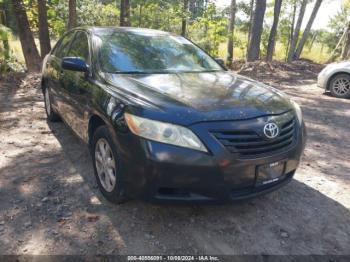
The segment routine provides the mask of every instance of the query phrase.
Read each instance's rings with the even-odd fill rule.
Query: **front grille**
[[[276,138],[272,139],[266,139],[262,133],[260,133],[253,129],[236,130],[224,131],[216,131],[212,133],[220,143],[226,147],[230,152],[238,154],[243,157],[250,157],[254,156],[258,157],[262,155],[271,154],[289,148],[293,144],[295,135],[295,118],[293,118],[284,122],[279,124],[280,129],[280,133]],[[259,130],[263,130],[263,127],[260,127]]]

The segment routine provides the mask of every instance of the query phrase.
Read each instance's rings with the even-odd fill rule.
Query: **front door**
[[[61,81],[65,98],[67,102],[67,107],[66,111],[65,120],[69,125],[81,138],[86,139],[84,138],[87,123],[88,105],[89,92],[91,83],[89,73],[72,71],[68,70],[64,70]],[[71,45],[67,57],[78,57],[84,60],[90,68],[90,52],[88,38],[87,34],[83,31],[77,31],[74,39]]]

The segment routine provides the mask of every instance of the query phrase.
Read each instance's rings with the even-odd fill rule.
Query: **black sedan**
[[[44,59],[42,71],[42,85],[47,116],[50,121],[63,120],[89,146],[99,187],[103,195],[112,202],[119,203],[129,198],[140,198],[157,201],[188,201],[211,202],[246,199],[278,188],[291,180],[299,163],[305,144],[305,130],[300,107],[283,94],[273,88],[227,71],[220,63],[190,41],[180,36],[160,31],[134,28],[90,27],[74,29],[63,35],[51,52]]]

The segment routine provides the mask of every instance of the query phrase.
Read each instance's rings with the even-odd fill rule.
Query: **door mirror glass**
[[[221,66],[225,66],[225,63],[223,59],[219,58],[215,58],[216,62],[220,64]]]
[[[64,57],[62,60],[62,68],[67,70],[83,72],[87,72],[88,70],[88,66],[84,60],[80,58],[76,57]]]

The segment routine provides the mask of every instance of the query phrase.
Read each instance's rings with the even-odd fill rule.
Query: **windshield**
[[[223,70],[219,64],[199,48],[183,37],[140,30],[134,30],[136,31],[114,32],[97,36],[100,43],[100,47],[98,57],[100,65],[102,71],[112,73],[168,73],[191,72],[206,72]]]

